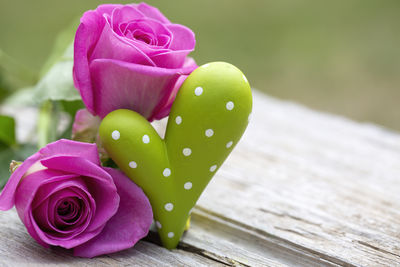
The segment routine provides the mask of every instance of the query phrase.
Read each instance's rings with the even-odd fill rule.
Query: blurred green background
[[[149,0],[148,3],[158,7],[171,21],[189,26],[196,34],[197,43],[196,50],[192,55],[199,64],[219,60],[230,62],[242,69],[253,87],[275,97],[296,101],[316,109],[344,115],[357,120],[377,123],[396,130],[400,130],[400,30],[400,0],[337,0],[333,1],[291,0],[251,0],[153,1]],[[75,22],[86,9],[94,9],[98,4],[108,2],[128,3],[132,1],[107,1],[83,0],[53,1],[37,0],[33,1],[1,0],[0,7],[0,98],[16,89],[36,82],[40,71],[49,56],[58,33]]]

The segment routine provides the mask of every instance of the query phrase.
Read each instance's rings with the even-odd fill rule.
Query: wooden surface
[[[247,266],[400,266],[400,135],[373,125],[356,123],[340,117],[316,112],[295,104],[276,100],[254,91],[254,107],[250,125],[242,140],[216,175],[200,199],[193,213],[191,230],[186,233],[177,250],[169,251],[159,246],[157,236],[154,232],[133,248],[119,253],[90,259],[73,258],[66,250],[57,248],[49,250],[42,248],[30,238],[14,210],[0,213],[0,266],[42,265],[123,266],[203,266],[222,266],[226,265]]]

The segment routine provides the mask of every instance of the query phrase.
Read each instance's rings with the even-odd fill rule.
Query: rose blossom
[[[195,48],[195,37],[193,32],[184,26],[172,23],[157,9],[142,2],[141,4],[117,5],[106,4],[98,6],[96,10],[91,10],[84,13],[76,33],[74,45],[74,64],[73,73],[75,85],[78,89],[87,108],[92,114],[104,117],[113,110],[123,108],[135,110],[149,120],[160,119],[168,115],[173,101],[180,86],[184,80],[197,66],[192,58],[186,57]]]
[[[0,197],[0,210],[8,210],[15,204],[18,214],[31,236],[44,247],[59,246],[69,249],[73,247],[74,255],[85,257],[92,257],[125,249],[131,247],[140,239],[147,235],[153,216],[149,201],[140,188],[131,181],[120,171],[110,168],[101,168],[96,145],[65,140],[60,140],[46,146],[30,157],[13,172]]]

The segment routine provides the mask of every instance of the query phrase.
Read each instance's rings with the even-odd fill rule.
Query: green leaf
[[[76,113],[79,109],[81,109],[85,108],[85,106],[82,101],[83,100],[67,101],[64,100],[59,102],[63,110],[64,111],[68,113],[71,117],[73,121],[74,118]]]
[[[54,101],[75,101],[81,99],[79,93],[75,88],[73,84],[72,72],[73,62],[73,40],[79,21],[77,17],[68,27],[57,36],[56,40],[51,53],[40,72],[40,78],[36,85],[29,87],[25,84],[20,83],[18,88],[26,87],[4,100],[7,105],[22,106],[39,106],[44,102],[49,100]],[[26,72],[23,68],[6,55],[0,49],[0,100],[5,96],[9,95],[8,82],[5,78],[14,76],[9,74],[17,73],[20,76]],[[3,86],[5,89],[1,90]]]
[[[45,74],[35,87],[34,92],[34,97],[37,102],[41,103],[47,100],[57,101],[60,100],[65,100],[69,101],[80,100],[81,98],[76,88],[74,87],[72,75],[73,62],[72,55],[68,56],[72,49],[72,44],[66,51],[66,56],[62,58],[51,67],[49,71]]]
[[[74,19],[72,23],[63,31],[58,35],[52,52],[41,71],[42,75],[34,90],[34,99],[39,104],[47,100],[56,101],[64,100],[71,101],[80,100],[81,98],[73,83],[72,71],[73,65],[73,39],[77,28],[79,24],[79,19]]]
[[[8,116],[0,115],[0,142],[7,146],[10,146],[15,144],[16,143],[15,134],[15,122],[13,118]]]
[[[7,98],[4,102],[8,105],[27,106],[25,105],[34,106],[39,106],[46,101],[77,101],[82,100],[78,91],[74,86],[72,77],[73,57],[73,46],[71,44],[59,59],[39,81],[35,86],[25,88]]]
[[[2,188],[5,184],[10,176],[9,166],[12,160],[21,161],[23,161],[28,157],[37,151],[37,150],[36,146],[30,144],[26,144],[18,147],[5,147],[4,145],[0,145],[0,188]]]

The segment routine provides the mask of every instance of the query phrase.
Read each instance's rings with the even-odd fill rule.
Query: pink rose
[[[121,5],[99,5],[97,9],[85,12],[76,33],[74,45],[74,64],[73,73],[75,85],[78,89],[87,108],[94,115],[98,115],[103,118],[111,111],[122,108],[135,110],[149,120],[160,119],[168,115],[173,101],[180,86],[184,80],[197,66],[192,58],[186,57],[195,48],[195,37],[193,32],[186,27],[178,24],[173,24],[157,9],[144,3],[139,4]]]
[[[74,255],[85,257],[92,257],[103,254],[119,251],[131,247],[140,239],[147,235],[153,216],[149,201],[141,189],[132,182],[121,172],[114,169],[101,167],[97,151],[96,145],[65,140],[60,140],[46,146],[30,157],[13,172],[0,197],[0,210],[8,210],[15,204],[18,214],[31,236],[40,244],[45,247],[54,246],[60,246],[68,249],[73,248]]]

